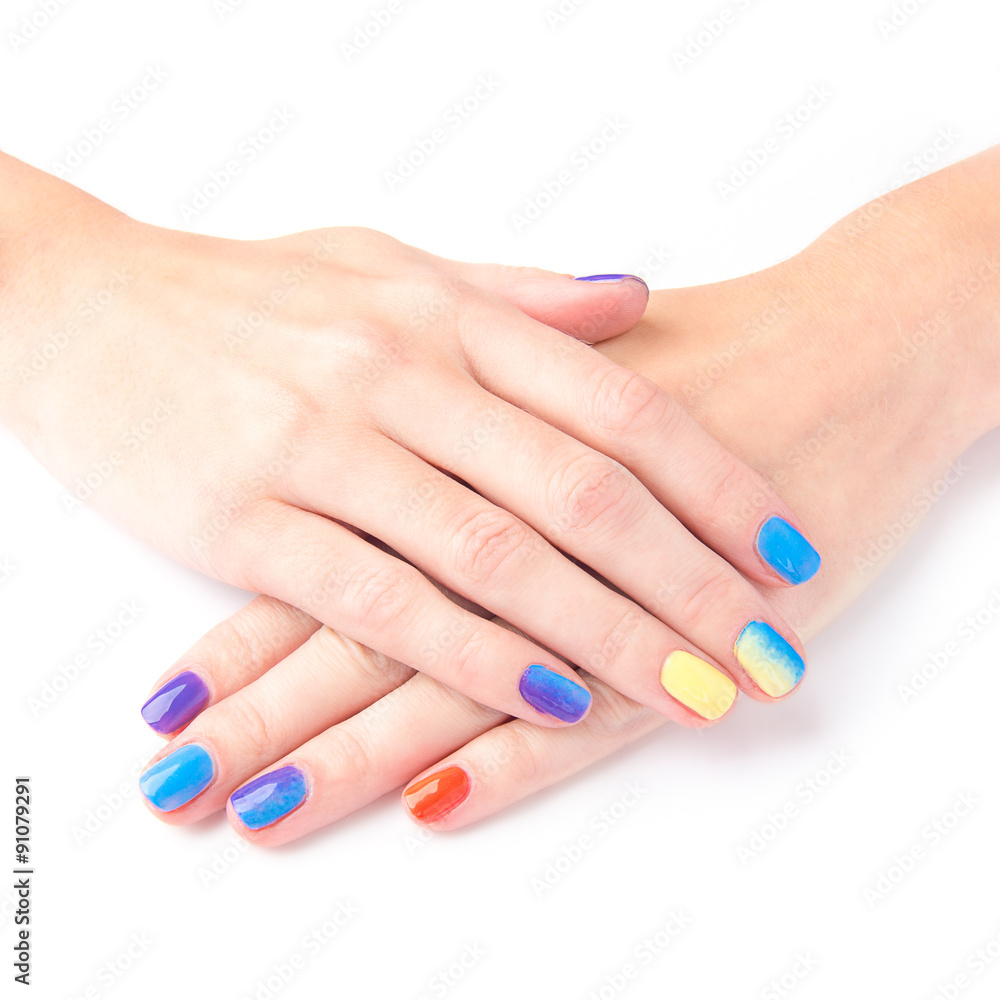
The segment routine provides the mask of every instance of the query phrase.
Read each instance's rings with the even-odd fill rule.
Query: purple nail
[[[648,290],[648,286],[642,278],[636,275],[626,274],[599,274],[594,275],[578,277],[573,280],[600,283],[615,283],[627,280],[637,281],[643,284]]]
[[[209,691],[204,681],[196,674],[191,671],[184,671],[173,678],[161,687],[142,707],[141,714],[146,723],[157,732],[163,734],[170,734],[183,728],[202,711],[209,699]]]

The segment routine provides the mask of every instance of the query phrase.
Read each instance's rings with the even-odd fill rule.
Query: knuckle
[[[596,453],[587,453],[573,460],[558,473],[552,487],[554,524],[557,529],[567,532],[585,531],[603,523],[618,530],[625,530],[631,525],[637,512],[639,495],[634,482],[625,468],[611,459]]]
[[[226,703],[225,727],[242,747],[250,747],[258,757],[266,757],[270,752],[274,743],[273,727],[262,710],[248,697],[233,698],[233,704]]]
[[[477,626],[461,632],[448,653],[448,684],[454,683],[458,688],[468,688],[483,676],[484,653],[490,643],[490,636],[482,626]]]
[[[499,572],[515,573],[529,553],[532,534],[528,528],[514,516],[498,508],[479,509],[463,520],[453,535],[453,552],[459,573],[470,583],[478,587],[488,586]]]
[[[653,428],[661,429],[672,412],[680,410],[657,385],[646,377],[619,367],[603,370],[598,376],[592,398],[592,420],[601,433],[615,440],[623,436],[643,434]]]
[[[723,452],[714,460],[701,478],[701,485],[696,490],[693,503],[699,522],[705,526],[731,526],[734,522],[734,512],[741,506],[740,499],[743,494],[752,494],[751,484],[738,460],[730,454]]]
[[[540,778],[545,782],[547,756],[544,751],[543,746],[552,731],[531,725],[520,720],[514,720],[492,730],[489,735],[489,743],[478,752],[475,766],[477,775],[488,780],[502,774],[504,783],[513,782],[518,786],[533,788]]]
[[[348,573],[343,580],[338,601],[341,610],[348,620],[373,632],[396,631],[414,597],[414,588],[411,574],[402,568],[402,563],[399,568],[384,566],[361,566]]]
[[[661,714],[634,701],[605,685],[595,684],[588,679],[595,692],[594,707],[584,723],[602,749],[625,746],[667,721]]]
[[[381,693],[393,689],[411,676],[413,671],[401,663],[324,625],[315,635],[317,665],[321,670],[348,665],[356,676],[364,690]]]
[[[591,652],[580,665],[586,669],[595,672],[600,672],[613,666],[618,657],[625,651],[635,647],[638,633],[642,626],[644,614],[638,607],[627,602],[625,608],[597,633]]]
[[[706,625],[726,614],[727,610],[740,603],[740,585],[734,577],[724,570],[710,569],[694,581],[683,593],[678,611],[682,627],[689,625],[697,626]]]
[[[362,795],[376,777],[371,749],[362,735],[355,733],[351,724],[360,725],[356,718],[349,723],[339,726],[331,731],[335,741],[330,754],[331,769],[337,781],[352,789],[360,790]]]

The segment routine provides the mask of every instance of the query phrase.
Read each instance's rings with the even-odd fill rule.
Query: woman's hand
[[[964,205],[1000,204],[982,175],[997,177],[997,154],[991,152],[856,212],[798,257],[766,272],[716,285],[655,294],[641,326],[604,347],[612,356],[649,374],[696,412],[707,428],[758,469],[806,514],[828,556],[824,573],[808,585],[777,594],[783,613],[806,636],[814,634],[871,583],[914,527],[962,449],[1000,421],[1000,369],[994,333],[1000,290],[983,270],[1000,228],[988,213]],[[334,633],[306,615],[267,598],[259,598],[206,636],[170,670],[156,712],[178,706],[174,729],[196,717],[158,756],[141,781],[148,795],[167,789],[175,809],[156,813],[170,823],[189,823],[226,806],[235,829],[257,844],[280,845],[336,820],[407,782],[403,801],[417,821],[450,830],[482,818],[588,765],[663,723],[663,718],[589,676],[595,704],[587,719],[570,729],[551,730],[503,717]],[[938,334],[926,337],[927,318],[938,316]]]
[[[551,727],[576,722],[587,713],[591,695],[567,662],[576,663],[674,721],[697,726],[725,714],[739,685],[756,698],[781,698],[802,678],[801,650],[787,625],[743,575],[775,589],[810,577],[820,562],[776,492],[702,430],[664,391],[548,325],[591,340],[621,332],[641,316],[648,290],[636,279],[581,281],[537,271],[456,264],[362,229],[328,229],[260,242],[236,242],[169,231],[136,223],[61,182],[8,159],[0,160],[5,216],[2,354],[3,409],[25,441],[80,499],[86,498],[177,558],[235,585],[279,597],[346,635],[497,710]],[[431,579],[518,627],[508,631],[443,595]]]

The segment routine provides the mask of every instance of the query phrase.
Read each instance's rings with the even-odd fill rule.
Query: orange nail
[[[430,823],[442,818],[459,805],[469,795],[470,785],[468,776],[462,768],[451,767],[425,777],[404,790],[403,796],[405,804],[417,822]]]

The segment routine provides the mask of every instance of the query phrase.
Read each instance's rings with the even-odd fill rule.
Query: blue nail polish
[[[587,712],[592,700],[589,691],[560,674],[541,665],[534,664],[525,669],[520,678],[519,689],[522,698],[537,710],[566,722],[576,722]]]
[[[770,696],[776,698],[782,697],[798,685],[804,675],[805,663],[794,647],[771,626],[763,621],[750,621],[741,632],[734,645],[734,656],[761,689]]]
[[[577,277],[573,280],[600,283],[615,283],[626,280],[633,280],[641,283],[648,288],[648,286],[642,278],[636,275],[626,274],[599,274],[595,275]]]
[[[170,812],[187,803],[203,791],[211,782],[214,776],[214,766],[210,755],[200,745],[192,743],[180,747],[148,768],[140,775],[139,782],[140,791],[154,807],[163,812]]]
[[[184,671],[163,685],[143,706],[141,710],[142,717],[150,727],[160,734],[170,734],[184,727],[202,711],[209,699],[209,691],[204,681],[196,674],[191,671]]]
[[[304,774],[295,765],[288,765],[259,776],[238,789],[231,795],[230,801],[239,819],[248,829],[257,830],[276,822],[302,804],[307,794],[307,788]]]
[[[759,530],[756,542],[757,552],[774,570],[788,582],[796,585],[807,581],[813,577],[820,567],[821,561],[819,554],[807,540],[788,521],[776,516],[767,520]]]

